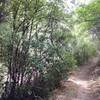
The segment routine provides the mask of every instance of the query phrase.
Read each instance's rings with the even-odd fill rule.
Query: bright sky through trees
[[[64,5],[66,10],[70,12],[70,11],[75,10],[75,8],[79,6],[80,5],[86,4],[84,5],[86,5],[93,1],[94,0],[64,0],[65,4]]]

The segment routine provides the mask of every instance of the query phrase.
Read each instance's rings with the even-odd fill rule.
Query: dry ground
[[[53,97],[49,100],[100,100],[100,76],[99,78],[100,74],[100,65],[98,65],[98,58],[93,58],[95,59],[91,59],[88,63],[81,66],[80,67],[80,68],[75,71],[73,71],[68,80],[64,81],[61,82],[61,87],[55,90],[54,93]]]

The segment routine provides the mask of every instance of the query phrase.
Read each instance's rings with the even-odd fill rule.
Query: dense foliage
[[[2,69],[6,68],[5,73],[7,71],[6,81],[4,85],[4,89],[2,95],[2,99],[5,100],[47,100],[47,98],[54,89],[59,86],[59,83],[62,79],[67,78],[69,72],[78,65],[82,64],[85,62],[96,53],[96,47],[93,41],[92,40],[91,35],[86,31],[88,26],[87,24],[79,22],[79,18],[81,21],[82,19],[78,17],[80,15],[80,11],[77,11],[68,13],[64,11],[64,8],[63,1],[59,0],[48,1],[48,0],[11,0],[4,2],[7,3],[7,8],[3,8],[7,14],[6,15],[6,19],[4,22],[0,23],[0,41],[2,58],[2,62],[3,66],[1,66]],[[81,8],[78,9],[81,10]]]

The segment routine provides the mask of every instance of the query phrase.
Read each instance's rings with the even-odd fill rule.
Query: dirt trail
[[[80,66],[80,68],[73,72],[72,73],[67,81],[63,81],[61,82],[61,86],[60,88],[55,90],[54,93],[53,97],[49,100],[100,100],[100,76],[99,78],[100,74],[100,66],[96,63],[98,63],[98,58],[93,58],[95,59],[91,59],[87,64]]]

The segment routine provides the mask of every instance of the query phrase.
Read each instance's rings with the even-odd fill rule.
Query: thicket
[[[92,41],[91,35],[86,31],[84,31],[86,28],[86,24],[81,23],[77,21],[80,18],[73,16],[73,13],[76,15],[76,12],[71,12],[69,13],[65,11],[64,10],[64,6],[62,1],[58,0],[49,1],[43,0],[12,0],[7,2],[7,7],[6,12],[10,12],[6,14],[6,21],[2,23],[0,23],[0,37],[1,41],[0,43],[2,48],[1,52],[3,59],[2,63],[4,64],[7,72],[6,81],[4,84],[4,89],[2,95],[2,99],[5,100],[47,100],[47,98],[54,89],[59,86],[59,83],[62,79],[67,78],[69,71],[70,71],[78,65],[79,65],[87,61],[90,57],[94,55],[96,51],[96,47]],[[0,68],[4,68],[4,65],[3,67]]]

